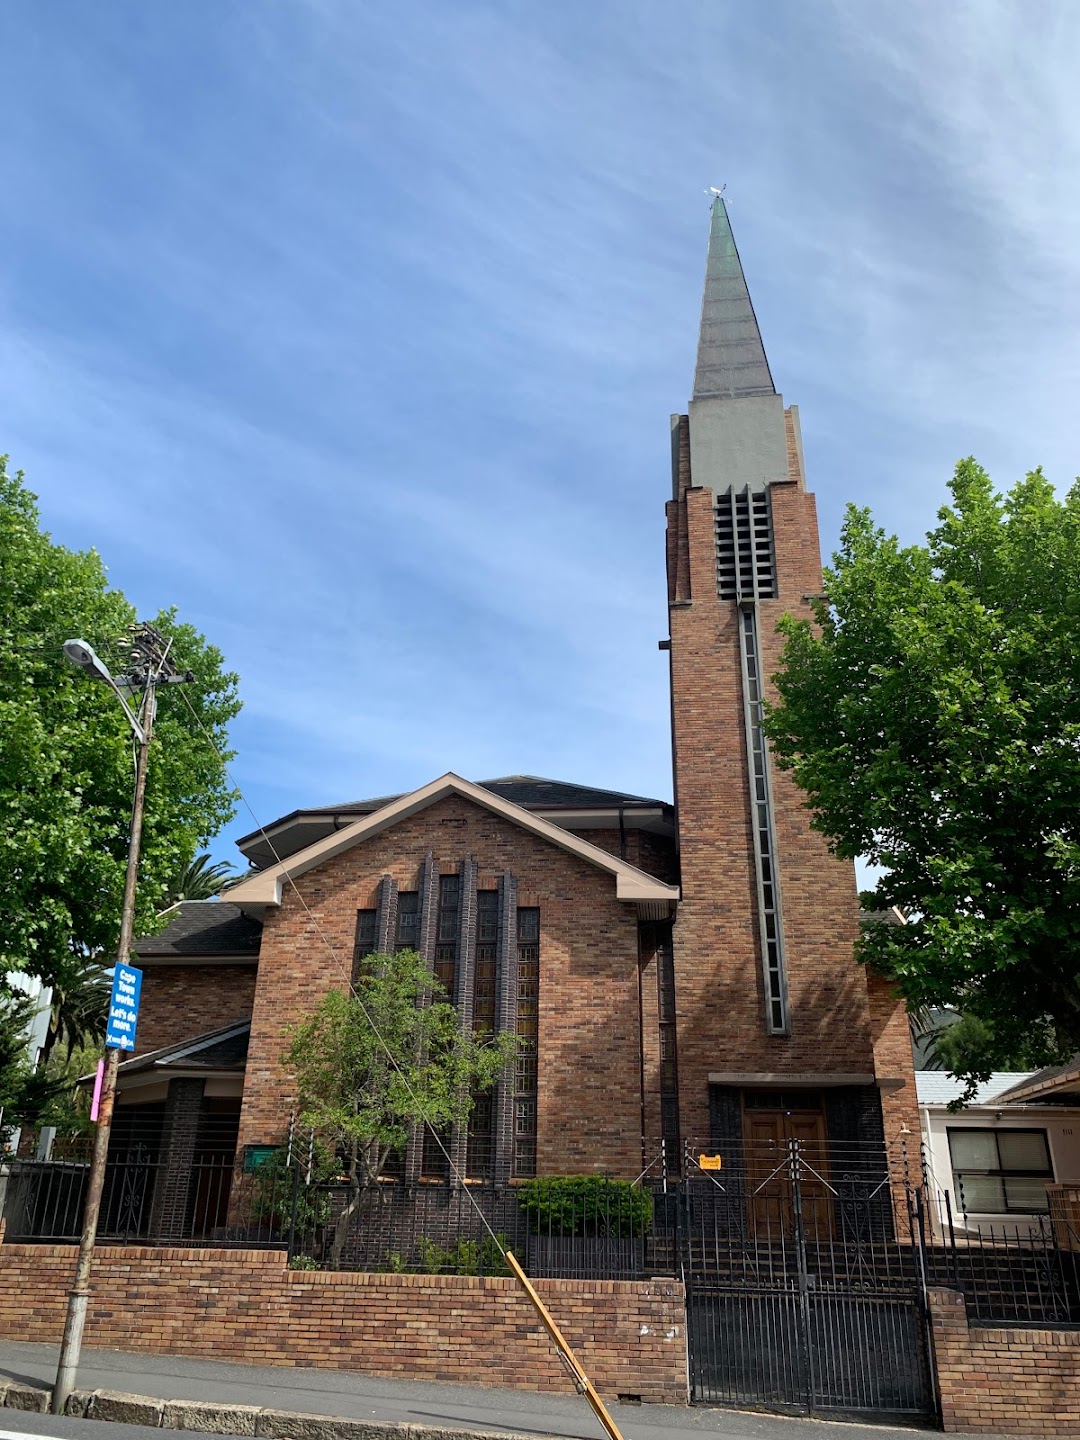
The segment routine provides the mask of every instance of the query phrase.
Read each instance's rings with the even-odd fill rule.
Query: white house
[[[1066,1065],[1031,1073],[1000,1072],[979,1088],[973,1103],[953,1114],[947,1107],[964,1091],[962,1082],[942,1073],[921,1071],[916,1076],[923,1141],[939,1219],[944,1228],[951,1221],[956,1234],[1023,1233],[1069,1203],[1064,1187],[1080,1185],[1080,1057]]]

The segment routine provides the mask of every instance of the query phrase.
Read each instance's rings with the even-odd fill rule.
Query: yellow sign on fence
[[[704,1171],[718,1171],[722,1169],[722,1155],[712,1155],[700,1154],[698,1158],[699,1168]]]

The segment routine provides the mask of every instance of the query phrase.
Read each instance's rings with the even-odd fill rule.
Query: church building
[[[770,764],[761,711],[780,653],[777,620],[803,612],[822,584],[814,498],[806,487],[798,412],[776,391],[723,200],[713,210],[690,414],[671,417],[672,467],[666,526],[674,802],[521,775],[476,782],[448,773],[407,794],[295,811],[238,842],[253,870],[220,902],[182,902],[167,929],[135,946],[145,976],[136,1054],[120,1066],[117,1124],[153,1112],[194,1145],[203,1116],[234,1129],[237,1151],[281,1143],[296,1096],[283,1060],[290,1032],[331,988],[346,988],[365,954],[408,946],[422,952],[454,1001],[463,1026],[515,1031],[523,1042],[515,1066],[448,1144],[454,1171],[478,1182],[597,1172],[633,1179],[662,1155],[668,1169],[718,1143],[798,1138],[877,1147],[919,1127],[906,1014],[889,987],[854,962],[859,913],[853,866],[830,855],[791,779]],[[446,1178],[444,1153],[419,1130],[401,1160],[401,1179]]]

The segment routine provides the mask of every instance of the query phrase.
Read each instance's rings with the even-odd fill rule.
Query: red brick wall
[[[946,1432],[967,1431],[1013,1435],[1074,1437],[1080,1434],[1080,1332],[1066,1330],[992,1329],[969,1326],[961,1293],[940,1288],[929,1293],[943,1426]]]
[[[873,1073],[875,1068],[866,979],[852,957],[859,922],[854,867],[831,856],[824,838],[811,829],[802,794],[788,775],[774,771],[774,802],[792,1020],[790,1037],[769,1036],[765,1031],[763,989],[756,935],[756,896],[736,605],[716,598],[714,495],[690,472],[689,435],[681,430],[680,499],[669,505],[669,552],[677,571],[671,578],[671,662],[682,894],[675,934],[680,1092],[685,1136],[702,1137],[708,1133],[707,1076],[710,1071]],[[771,486],[779,600],[759,602],[760,643],[766,677],[778,669],[781,641],[774,628],[784,613],[809,613],[802,596],[820,591],[821,575],[814,501],[794,480],[786,479]]]
[[[481,885],[508,870],[519,878],[519,904],[541,908],[538,1069],[538,1169],[541,1174],[601,1172],[632,1178],[641,1170],[637,916],[634,906],[616,900],[614,877],[461,797],[448,797],[313,870],[296,882],[319,928],[286,885],[281,907],[268,909],[264,926],[239,1143],[275,1142],[283,1132],[293,1097],[293,1083],[281,1065],[289,1027],[307,1016],[323,994],[346,983],[354,939],[356,909],[374,907],[379,879],[389,873],[403,890],[415,888],[419,869],[429,848],[445,873],[456,871],[464,854],[476,857]],[[319,931],[336,947],[336,961]]]
[[[487,1385],[567,1393],[570,1384],[531,1305],[513,1279],[288,1271],[281,1252],[184,1249],[98,1247],[85,1339],[88,1344],[118,1349],[274,1365],[303,1365],[446,1382],[475,1382],[479,1374]],[[607,1400],[629,1393],[654,1402],[685,1403],[688,1398],[683,1286],[672,1280],[633,1282],[539,1281],[536,1287],[595,1385]],[[72,1246],[0,1246],[0,1336],[49,1344],[59,1341],[76,1257]]]
[[[870,1008],[870,1023],[874,1049],[875,1071],[885,1081],[902,1081],[902,1085],[888,1084],[882,1088],[882,1103],[886,1143],[894,1153],[902,1143],[906,1143],[916,1167],[921,1134],[909,1021],[906,1009],[890,982],[868,971],[866,975]]]
[[[135,1053],[140,1055],[196,1036],[251,1016],[256,986],[256,966],[229,964],[152,965],[144,963],[142,988]]]
[[[627,828],[622,836],[617,829],[599,830],[587,829],[575,832],[583,839],[666,883],[678,883],[678,865],[674,840],[652,832]]]

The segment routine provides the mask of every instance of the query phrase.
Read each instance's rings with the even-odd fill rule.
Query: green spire
[[[713,204],[698,350],[692,399],[714,396],[733,397],[767,395],[776,393],[723,197],[717,196]]]

